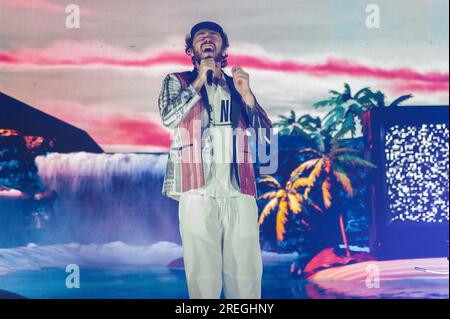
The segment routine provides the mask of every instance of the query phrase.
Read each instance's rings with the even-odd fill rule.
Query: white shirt
[[[204,186],[199,189],[204,190],[209,195],[215,197],[220,197],[237,196],[241,194],[232,184],[230,178],[230,164],[232,160],[232,145],[233,131],[231,121],[231,95],[223,72],[221,72],[221,77],[217,85],[213,82],[211,86],[205,83],[209,102],[212,107],[212,114],[211,112],[212,121],[210,130],[212,138],[214,154],[211,165],[211,169]]]

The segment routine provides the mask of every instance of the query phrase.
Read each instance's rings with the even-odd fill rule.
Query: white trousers
[[[233,197],[212,197],[196,189],[186,192],[181,194],[179,204],[179,226],[183,247],[184,262],[189,295],[190,299],[220,299],[222,288],[226,299],[261,299],[261,282],[263,269],[259,238],[258,211],[255,198],[244,193]]]

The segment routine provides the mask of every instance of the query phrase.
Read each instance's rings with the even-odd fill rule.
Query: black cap
[[[224,37],[224,32],[222,27],[218,24],[214,22],[208,21],[204,21],[199,23],[198,23],[191,28],[190,34],[191,38],[194,38],[195,34],[200,30],[203,29],[207,29],[218,32],[221,36],[223,39]]]

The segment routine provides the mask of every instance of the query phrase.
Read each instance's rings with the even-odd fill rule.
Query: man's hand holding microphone
[[[206,82],[212,81],[213,76],[216,72],[216,69],[221,70],[220,62],[216,62],[215,59],[206,53],[202,58],[198,64],[198,74],[196,79],[194,80],[193,85],[197,92],[200,92],[201,89]],[[233,82],[237,91],[241,94],[243,101],[252,108],[254,107],[256,102],[253,94],[250,88],[249,81],[249,74],[243,70],[240,66],[234,66],[232,69],[233,78]]]
[[[214,58],[210,56],[204,56],[200,61],[198,69],[198,74],[196,79],[194,80],[193,85],[195,89],[199,92],[204,84],[208,81],[208,75],[211,79],[216,71],[216,62]]]

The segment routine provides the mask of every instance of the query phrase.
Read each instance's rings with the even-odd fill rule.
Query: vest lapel
[[[209,108],[209,101],[207,91],[205,86],[202,86],[200,93],[202,104],[202,108],[210,109]],[[194,66],[194,68],[188,75],[188,82],[192,84],[196,78],[198,73],[196,68]],[[209,113],[208,111],[208,115],[211,116]],[[206,125],[209,126],[209,123]]]

